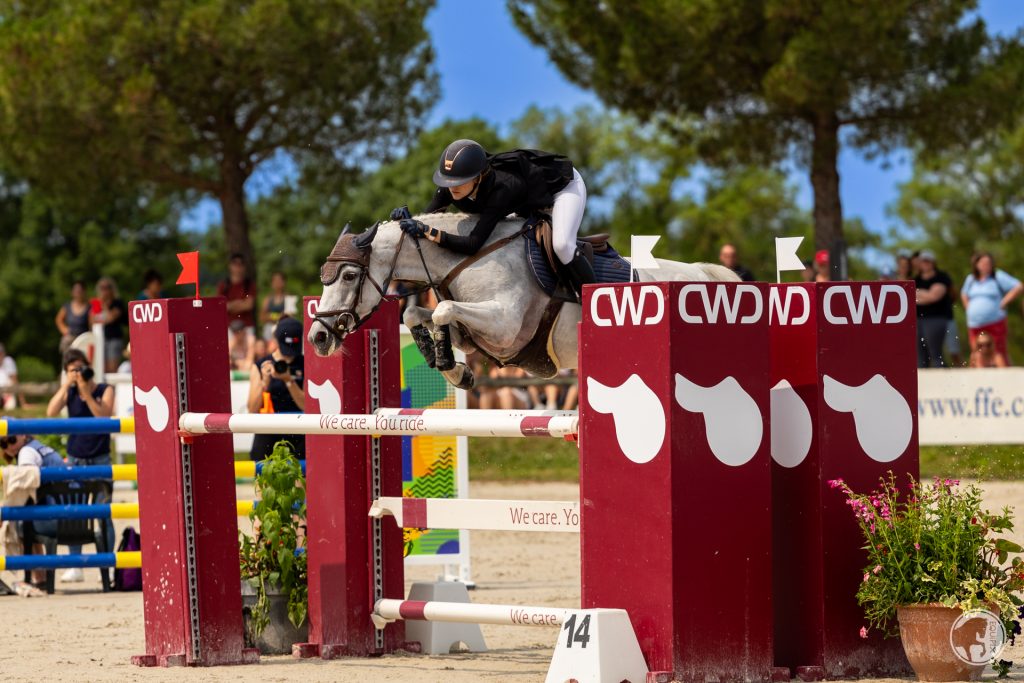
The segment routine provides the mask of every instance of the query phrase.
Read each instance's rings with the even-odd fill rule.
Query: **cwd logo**
[[[772,287],[769,291],[769,320],[771,324],[785,326],[791,325],[795,326],[804,324],[808,321],[811,308],[810,296],[805,288],[796,286],[788,287]],[[794,305],[795,299],[802,302],[798,307]]]
[[[133,305],[131,314],[133,321],[137,323],[158,322],[163,319],[163,308],[162,304],[155,302],[142,302]]]
[[[741,284],[733,288],[722,285],[701,284],[687,284],[681,288],[678,303],[679,313],[684,322],[694,324],[718,324],[720,314],[724,315],[724,321],[729,324],[750,324],[758,322],[762,317],[764,307],[762,293],[758,287],[747,284]],[[741,316],[740,311],[744,298],[752,299],[754,306],[753,311]],[[693,312],[696,307],[692,301],[698,297],[704,309],[697,314]],[[713,288],[713,295],[708,289]]]
[[[591,317],[595,324],[602,327],[614,326],[619,327],[627,325],[637,326],[642,325],[655,325],[663,320],[665,307],[662,291],[658,286],[644,285],[639,287],[614,288],[610,287],[600,288],[591,296]],[[601,301],[607,299],[611,312],[610,318],[600,315],[599,308]]]
[[[872,324],[890,324],[902,322],[906,318],[908,311],[907,293],[901,286],[884,284],[877,290],[867,285],[859,285],[859,296],[855,296],[853,285],[840,285],[828,288],[823,297],[823,305],[825,318],[834,325],[863,324],[866,312]],[[899,307],[898,311],[884,316],[887,302],[892,300],[894,295]],[[832,301],[841,294],[845,299],[848,316],[843,313],[842,308]]]
[[[311,299],[307,302],[306,311],[307,318],[312,320],[317,312],[318,308],[319,299],[313,298],[315,299]]]

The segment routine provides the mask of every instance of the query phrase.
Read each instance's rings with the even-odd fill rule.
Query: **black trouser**
[[[917,321],[918,349],[918,368],[943,367],[947,365],[942,354],[948,323],[948,319],[941,317],[919,317]]]

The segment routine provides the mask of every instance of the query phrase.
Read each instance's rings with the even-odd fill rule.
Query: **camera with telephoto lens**
[[[86,366],[81,369],[81,375],[84,381],[88,382],[94,378],[95,374],[94,370],[90,366]]]
[[[286,361],[282,360],[274,360],[273,363],[274,372],[279,375],[285,374],[289,369],[289,365]]]

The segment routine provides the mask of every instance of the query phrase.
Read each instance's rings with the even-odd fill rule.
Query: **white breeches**
[[[559,260],[564,264],[569,264],[574,257],[578,232],[584,213],[587,196],[587,190],[582,178],[578,171],[573,169],[573,178],[564,189],[555,195],[552,212],[552,232],[553,250]]]

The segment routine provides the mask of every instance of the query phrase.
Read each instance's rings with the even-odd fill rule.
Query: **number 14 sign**
[[[618,609],[591,609],[587,610],[567,610],[545,683],[563,683],[572,680],[582,683],[619,683],[624,680],[633,683],[644,683],[647,679],[648,670],[626,610]]]

